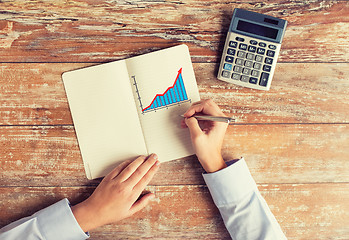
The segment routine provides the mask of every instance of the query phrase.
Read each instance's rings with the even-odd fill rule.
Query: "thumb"
[[[153,193],[149,193],[143,196],[138,200],[135,202],[131,208],[131,211],[132,215],[137,212],[141,210],[146,206],[147,206],[149,202],[153,199],[154,199],[155,195]]]
[[[203,133],[198,123],[197,119],[196,119],[193,117],[189,118],[185,118],[185,122],[189,129],[191,137],[194,138],[202,134]]]

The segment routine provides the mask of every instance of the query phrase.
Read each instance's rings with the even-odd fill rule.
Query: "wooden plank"
[[[344,63],[280,63],[277,67],[270,91],[260,91],[244,88],[217,80],[216,75],[217,64],[199,63],[194,65],[201,98],[212,98],[218,103],[225,113],[238,119],[240,123],[348,123],[349,115],[349,63]],[[1,98],[0,111],[0,125],[51,125],[72,124],[70,113],[61,77],[62,72],[92,65],[88,63],[71,63],[21,64],[1,63],[0,68],[0,94]]]
[[[149,186],[147,189],[156,193],[156,201],[152,203],[141,212],[132,217],[115,224],[102,227],[90,233],[93,239],[137,239],[141,238],[164,239],[230,239],[218,211],[214,206],[207,188],[203,186],[187,186]],[[327,239],[335,237],[339,239],[345,239],[349,232],[347,224],[349,220],[349,202],[348,183],[339,184],[291,184],[260,185],[259,189],[266,200],[288,239]],[[1,195],[0,208],[0,226],[3,226],[22,217],[30,215],[41,208],[49,205],[65,197],[70,198],[73,204],[85,199],[93,190],[93,188],[77,187],[62,188],[58,187],[35,188],[29,187],[0,188]]]
[[[302,183],[325,182],[349,182],[349,149],[343,146],[349,146],[349,124],[337,125],[320,124],[316,125],[285,125],[242,125],[230,126],[226,136],[223,148],[223,155],[226,160],[237,158],[244,156],[257,183]],[[1,173],[0,180],[2,186],[61,186],[98,185],[98,180],[90,181],[86,179],[81,157],[73,127],[69,126],[45,127],[0,127],[0,145],[2,149],[0,156],[1,163],[0,168]],[[203,170],[194,156],[165,163],[164,162],[151,184],[155,185],[192,184],[204,184],[201,174]]]
[[[144,53],[145,49],[154,50],[172,46],[179,43],[185,43],[189,45],[194,62],[219,62],[226,34],[234,8],[241,8],[283,18],[288,20],[288,26],[280,56],[279,62],[343,62],[349,60],[349,45],[347,38],[349,31],[349,1],[320,0],[308,1],[246,1],[232,2],[228,0],[216,1],[210,0],[203,3],[199,0],[192,0],[184,2],[176,1],[143,1],[135,0],[114,2],[102,1],[91,4],[89,0],[81,1],[74,0],[69,2],[55,1],[45,1],[39,4],[29,1],[4,1],[0,7],[0,55],[3,62],[100,62],[114,60]]]

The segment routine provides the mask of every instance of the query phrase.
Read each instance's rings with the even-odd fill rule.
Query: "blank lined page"
[[[119,163],[125,160],[147,153],[143,135],[135,105],[126,66],[124,61],[118,61],[63,73],[63,79],[76,132],[84,164],[87,177],[91,179],[104,176]]]

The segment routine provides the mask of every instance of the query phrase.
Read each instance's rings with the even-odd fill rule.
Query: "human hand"
[[[192,143],[197,156],[202,166],[206,172],[214,172],[227,167],[222,157],[221,152],[224,137],[228,124],[226,123],[210,121],[201,121],[199,126],[198,120],[191,116],[197,113],[214,116],[222,116],[226,117],[217,105],[210,99],[208,100],[203,100],[192,104],[192,106],[188,109],[184,115],[185,118],[182,122],[182,127],[188,127],[190,132],[191,138]]]
[[[154,176],[159,167],[160,163],[157,159],[157,155],[153,154],[148,157],[142,156],[139,157],[133,161],[126,161],[122,163],[109,173],[101,182],[90,197],[84,201],[72,207],[72,211],[77,221],[84,232],[86,232],[103,225],[119,221],[130,216],[144,208],[154,196],[153,192],[146,194],[139,199],[138,199],[146,186]]]

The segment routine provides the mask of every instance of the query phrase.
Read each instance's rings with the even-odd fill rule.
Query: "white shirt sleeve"
[[[202,174],[212,196],[214,202],[221,214],[226,227],[229,232],[232,239],[247,239],[251,240],[256,239],[286,239],[278,223],[258,189],[251,175],[244,159],[243,158],[218,172]]]
[[[0,229],[0,240],[16,240],[20,239],[35,240],[41,239],[50,240],[59,240],[63,239],[68,240],[77,240],[89,238],[89,235],[83,232],[76,220],[72,212],[67,199],[64,199],[46,208],[41,210],[29,217],[23,218]]]

